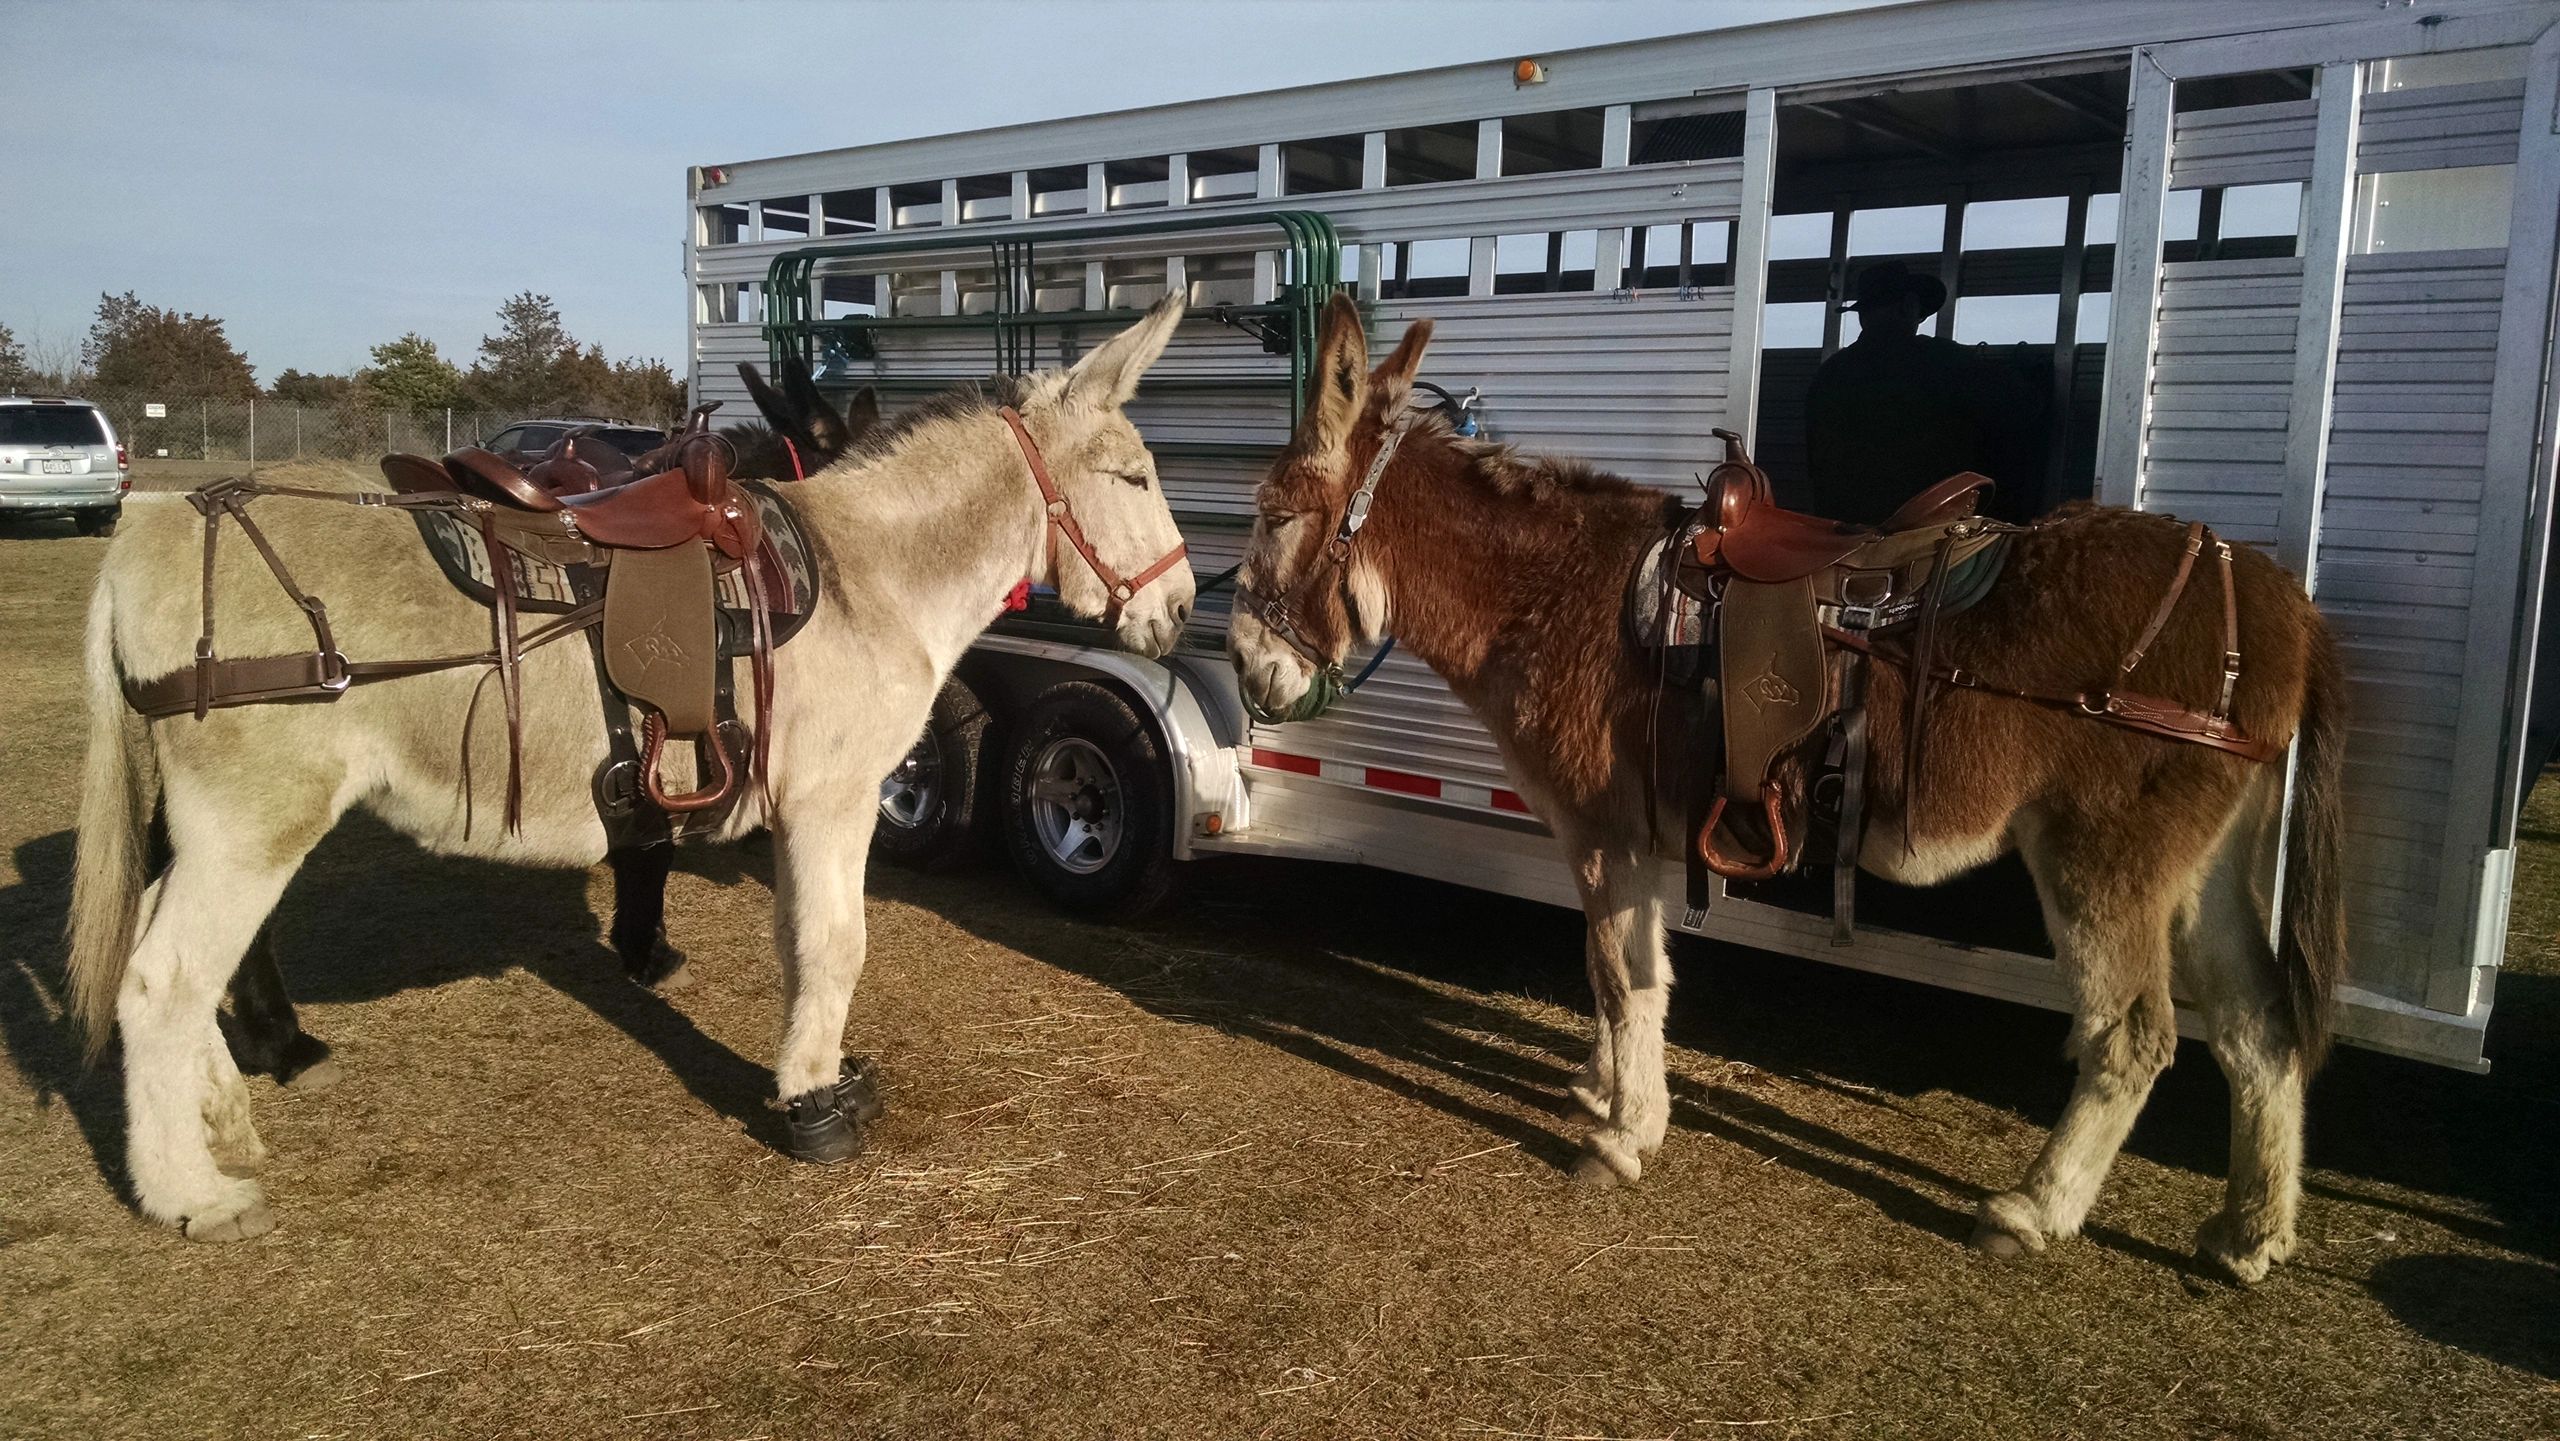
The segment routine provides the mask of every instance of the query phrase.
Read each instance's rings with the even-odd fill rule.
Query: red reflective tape
[[[1441,782],[1437,779],[1383,768],[1369,767],[1364,770],[1364,782],[1367,787],[1428,798],[1438,798],[1441,792]]]
[[[1252,752],[1252,763],[1259,767],[1306,775],[1320,775],[1321,763],[1316,758],[1291,755],[1255,747]]]
[[[1491,803],[1494,808],[1527,814],[1530,809],[1518,794],[1506,789],[1494,789],[1491,794]]]

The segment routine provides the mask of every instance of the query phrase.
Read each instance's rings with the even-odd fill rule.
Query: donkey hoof
[[[1641,1175],[1641,1168],[1633,1153],[1596,1134],[1585,1139],[1583,1153],[1573,1166],[1571,1174],[1576,1183],[1586,1189],[1605,1190],[1635,1183]]]
[[[304,1094],[315,1094],[329,1089],[343,1079],[343,1068],[332,1058],[325,1058],[294,1072],[283,1079],[284,1086],[291,1091]]]
[[[835,1087],[825,1087],[793,1098],[785,1104],[789,1133],[789,1153],[797,1160],[818,1164],[834,1164],[859,1155],[865,1143],[858,1122],[846,1112]]]
[[[2196,1239],[2196,1252],[2242,1285],[2253,1285],[2264,1279],[2274,1266],[2290,1258],[2297,1242],[2289,1228],[2275,1235],[2251,1239],[2228,1213],[2216,1214],[2199,1228]]]
[[[848,1057],[843,1062],[835,1088],[837,1104],[857,1127],[865,1126],[878,1119],[884,1110],[884,1104],[869,1069],[859,1059]]]
[[[2031,1216],[2032,1205],[2023,1198],[2008,1193],[1987,1198],[1982,1205],[1977,1225],[1970,1239],[1972,1248],[1997,1260],[2017,1261],[2044,1250],[2044,1238]]]
[[[188,1216],[183,1224],[183,1234],[192,1241],[216,1243],[253,1239],[274,1229],[275,1220],[258,1189],[252,1185],[245,1187],[246,1202],[222,1206],[206,1213]]]

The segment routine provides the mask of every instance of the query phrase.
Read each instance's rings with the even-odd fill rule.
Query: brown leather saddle
[[[594,579],[599,609],[594,619],[606,685],[643,713],[645,744],[637,758],[639,792],[662,811],[681,814],[724,805],[735,797],[740,768],[724,742],[716,586],[718,574],[745,567],[754,616],[752,656],[759,716],[749,778],[763,774],[771,690],[771,614],[776,598],[757,509],[730,479],[726,444],[698,426],[645,460],[668,465],[648,475],[601,441],[572,435],[557,442],[541,463],[524,472],[489,451],[466,447],[437,462],[411,455],[386,455],[380,466],[396,491],[413,496],[449,494],[483,501],[475,516],[491,556],[528,556]],[[513,587],[493,587],[498,675],[507,700],[511,747],[520,743],[520,703],[514,662],[519,655]],[[669,737],[690,738],[718,775],[683,795],[664,791],[657,762]]]
[[[1912,628],[1914,657],[1925,674],[1935,620],[1978,601],[1995,581],[2013,529],[1975,514],[1990,479],[1970,472],[1951,477],[1915,498],[1880,527],[1857,527],[1783,509],[1774,502],[1766,474],[1750,461],[1737,434],[1719,430],[1729,457],[1708,476],[1706,501],[1678,534],[1670,584],[1707,602],[1721,757],[1696,830],[1695,860],[1727,879],[1762,880],[1796,869],[1803,857],[1818,777],[1839,787],[1830,815],[1842,877],[1853,874],[1865,763],[1864,649],[1838,640]],[[1849,896],[1834,897],[1844,935],[1848,924]]]

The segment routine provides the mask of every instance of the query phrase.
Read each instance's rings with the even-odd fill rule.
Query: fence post
[[[298,461],[301,457],[302,433],[302,408],[297,401],[294,408],[294,458]]]
[[[385,418],[385,451],[390,452],[396,450],[392,437],[392,430],[397,411],[386,411]]]
[[[452,419],[453,415],[452,408],[448,405],[444,410],[444,454],[451,454],[453,450],[453,445],[452,441],[453,431]]]
[[[209,423],[209,402],[201,399],[199,403],[200,421],[200,441],[199,460],[210,460]]]
[[[248,431],[248,465],[254,472],[257,460],[257,403],[254,396],[249,400]]]

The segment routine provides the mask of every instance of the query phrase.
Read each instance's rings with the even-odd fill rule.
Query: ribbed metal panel
[[[2391,92],[2366,98],[2356,154],[2356,168],[2363,173],[2422,170],[2513,163],[2517,155],[2524,80],[2516,79]]]
[[[2140,503],[2142,508],[2206,520],[2228,538],[2271,546],[2282,492],[2302,265],[2288,259],[2175,263],[2164,266],[2156,353]]]
[[[2442,824],[2445,798],[2456,784],[2453,764],[2486,457],[2489,381],[2499,333],[2503,250],[2353,256],[2348,263],[2318,566],[2319,599],[2340,639],[2355,699],[2348,755],[2350,948],[2355,984],[2396,999],[2424,1003],[2436,931],[2466,919],[2437,913],[2449,843]]]
[[[2303,100],[2189,112],[2175,117],[2168,182],[2171,189],[2260,184],[2307,179],[2311,171],[2315,101]]]

